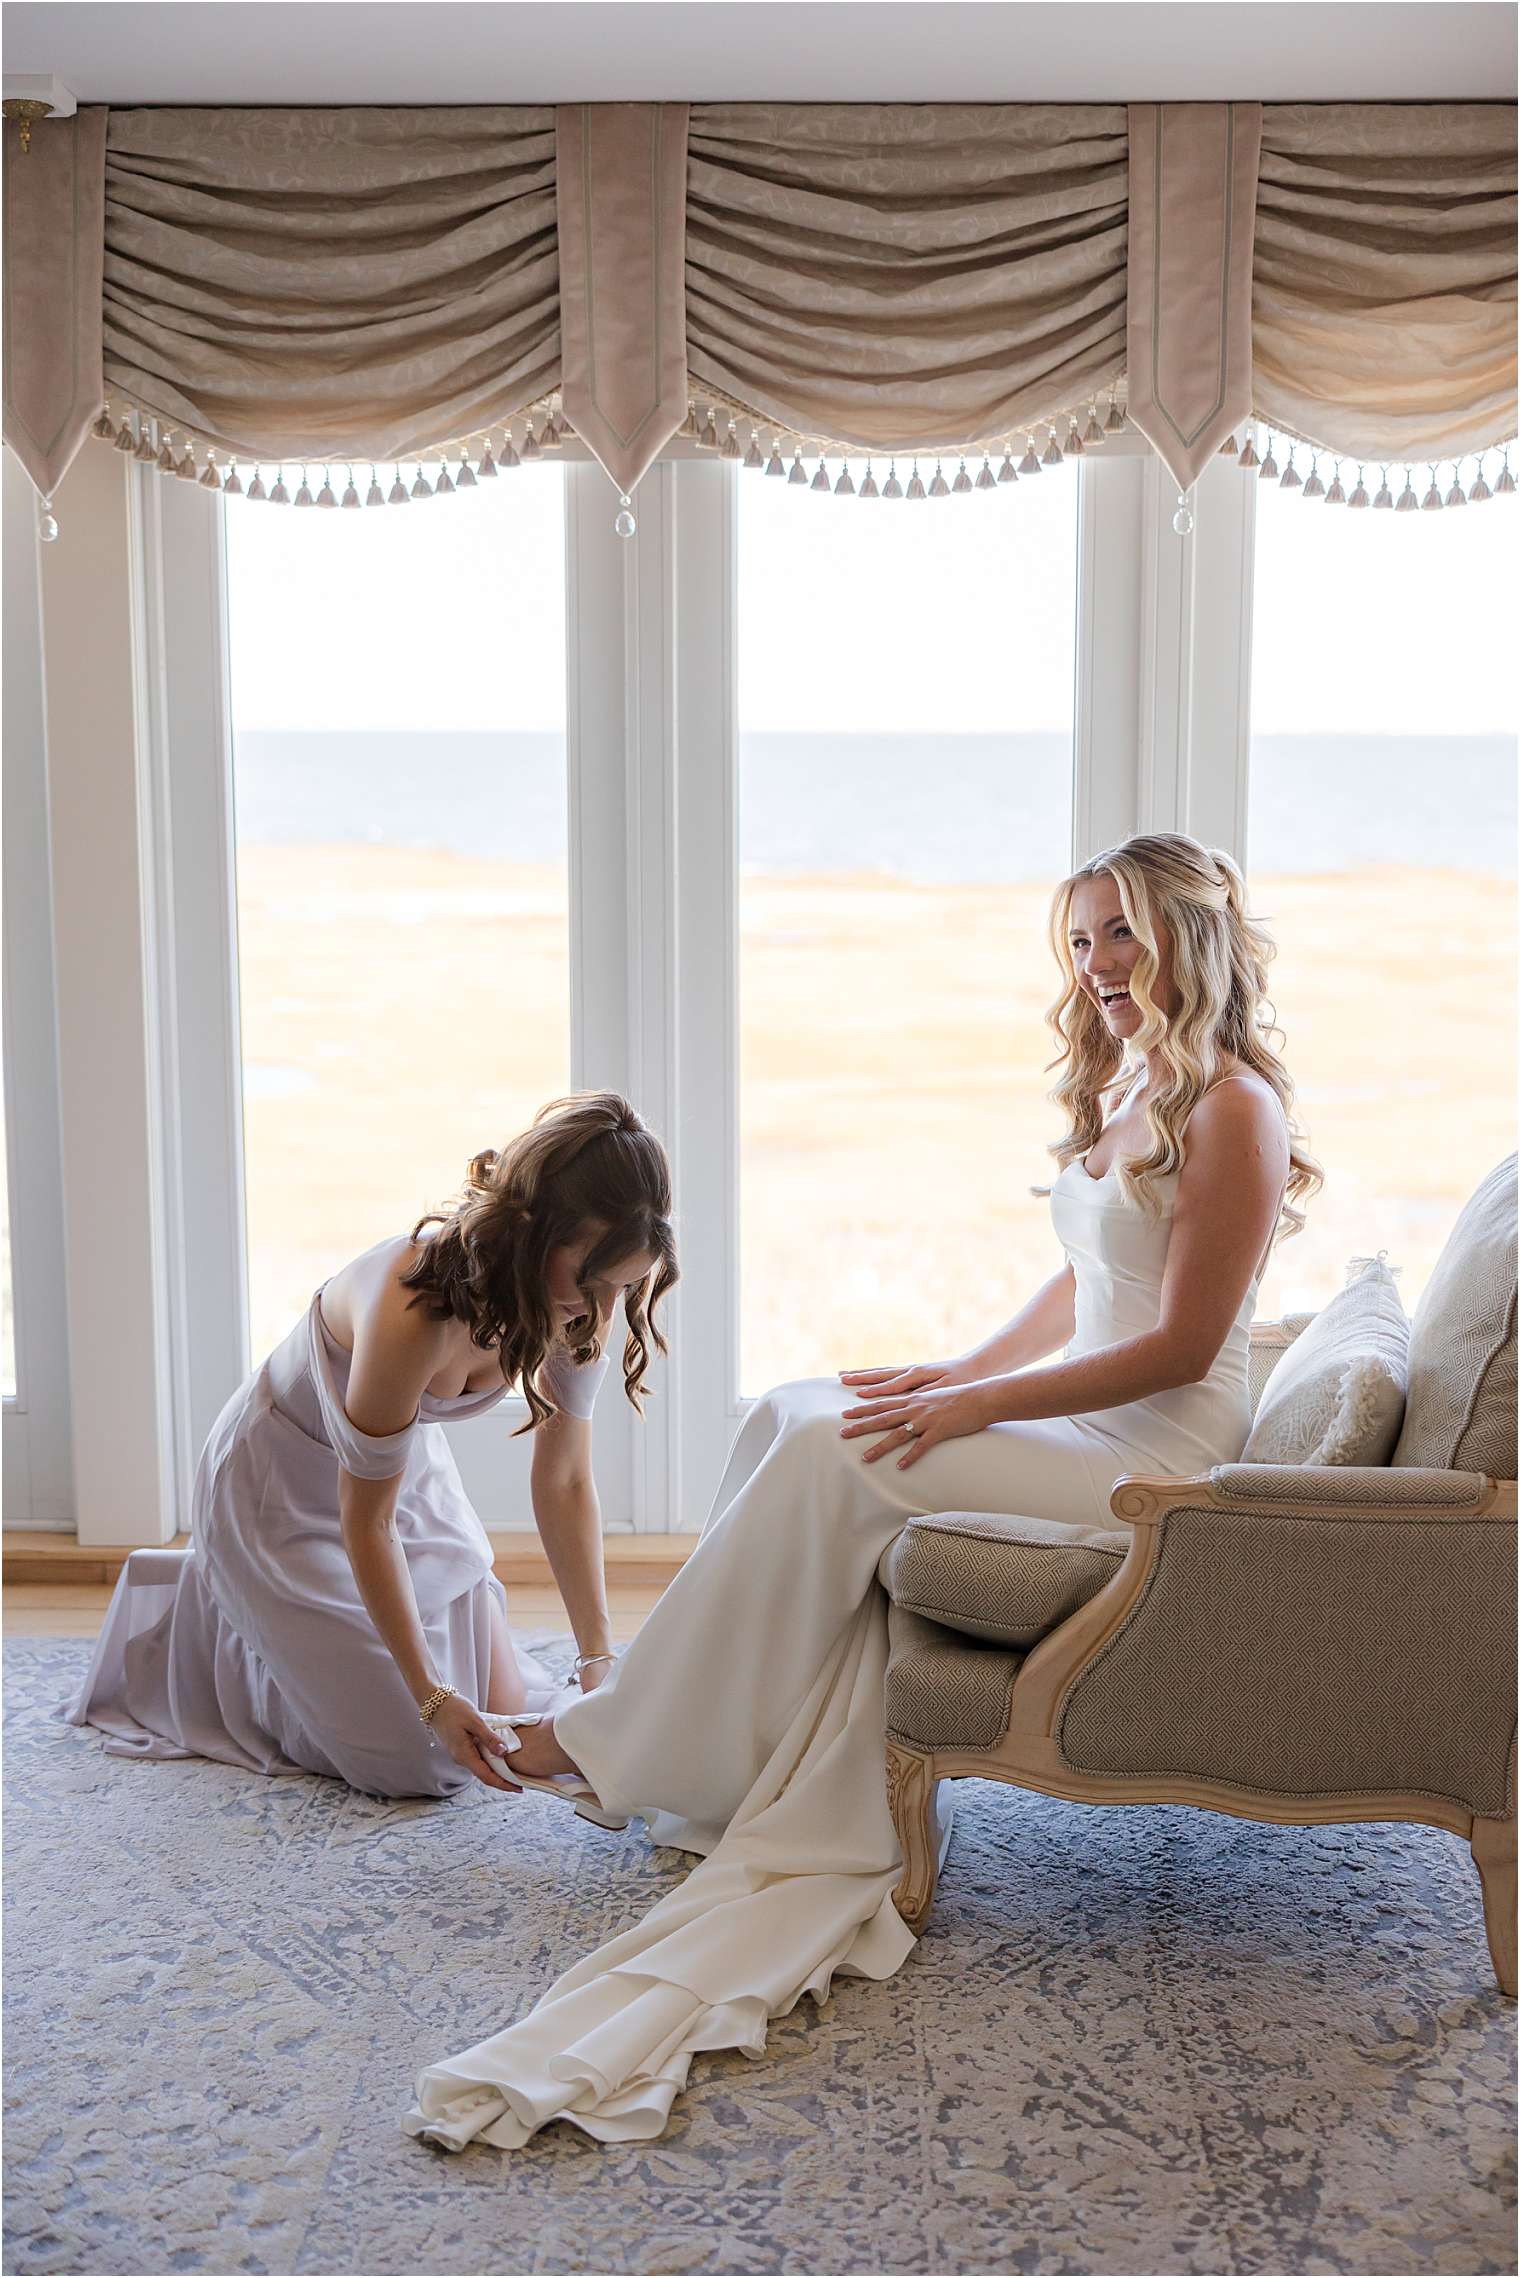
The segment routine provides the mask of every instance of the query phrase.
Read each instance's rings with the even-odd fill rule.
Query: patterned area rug
[[[683,1872],[683,1856],[593,1829],[556,1805],[471,1794],[442,1803],[383,1804],[314,1778],[265,1779],[210,1765],[121,1762],[47,1714],[83,1670],[84,1644],[40,1639],[6,1647],[7,2270],[18,2273],[1497,2272],[1513,2269],[1513,2010],[1492,1989],[1475,1874],[1458,1842],[1418,1829],[1275,1831],[1182,1810],[1083,1810],[993,1786],[963,1785],[942,1897],[925,1938],[895,1982],[840,1981],[829,2003],[777,2022],[763,2063],[728,2054],[699,2059],[666,2139],[608,2151],[557,2125],[521,2154],[433,2152],[398,2129],[415,2068],[500,2027],[586,1949],[631,1925]]]

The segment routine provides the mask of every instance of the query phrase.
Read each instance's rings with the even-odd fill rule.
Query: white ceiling
[[[0,13],[5,74],[57,74],[82,102],[228,104],[399,104],[680,99],[1079,101],[1514,98],[1517,8],[1504,0],[1141,0],[1061,0],[1055,5],[953,0],[620,0],[487,0],[487,5],[435,0],[171,0],[169,5],[126,0],[10,0]]]

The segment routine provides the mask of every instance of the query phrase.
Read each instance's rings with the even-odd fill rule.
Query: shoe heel
[[[604,1830],[616,1832],[625,1831],[629,1824],[628,1819],[585,1802],[578,1802],[575,1806],[577,1815]]]

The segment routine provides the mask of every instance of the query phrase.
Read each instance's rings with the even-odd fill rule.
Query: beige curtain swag
[[[105,163],[104,383],[168,424],[213,442],[225,456],[270,461],[393,459],[496,425],[558,384],[560,359],[554,117],[550,109],[135,110],[112,113]]]
[[[1507,440],[1516,433],[1516,112],[1513,104],[1266,105],[1255,218],[1253,315],[1254,409],[1262,421],[1354,459],[1374,461],[1450,459]]]
[[[696,104],[691,110],[686,219],[687,338],[692,386],[757,413],[780,428],[881,454],[954,447],[1001,437],[1094,396],[1124,370],[1127,207],[1126,113],[1121,105],[925,106]]]
[[[1483,451],[1515,434],[1515,110],[1510,104],[781,105],[745,104],[92,112],[38,126],[26,157],[6,126],[5,432],[42,491],[53,488],[88,429],[215,487],[224,463],[343,466],[476,449],[522,413],[547,404],[550,442],[564,414],[627,492],[700,398],[709,409],[699,437],[736,455],[740,418],[792,454],[911,454],[993,443],[1057,459],[1119,394],[1183,491],[1249,419],[1351,458],[1435,461]],[[132,413],[123,436],[102,405]]]

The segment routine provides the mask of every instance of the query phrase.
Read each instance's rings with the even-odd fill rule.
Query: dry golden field
[[[1028,1190],[1048,1177],[1051,965],[1042,888],[921,886],[858,875],[745,881],[742,902],[742,1373],[746,1392],[788,1376],[954,1350],[1005,1317],[1061,1262],[1044,1203]],[[334,1265],[446,1197],[470,1153],[511,1133],[568,1081],[563,873],[418,849],[352,846],[248,846],[239,857],[253,1344],[266,1350]],[[1303,1233],[1281,1247],[1262,1293],[1261,1317],[1328,1297],[1352,1255],[1386,1248],[1411,1308],[1466,1192],[1512,1145],[1515,1100],[1514,893],[1510,880],[1413,869],[1368,869],[1345,875],[1255,879],[1253,901],[1282,944],[1274,986],[1303,1127],[1328,1176]]]

